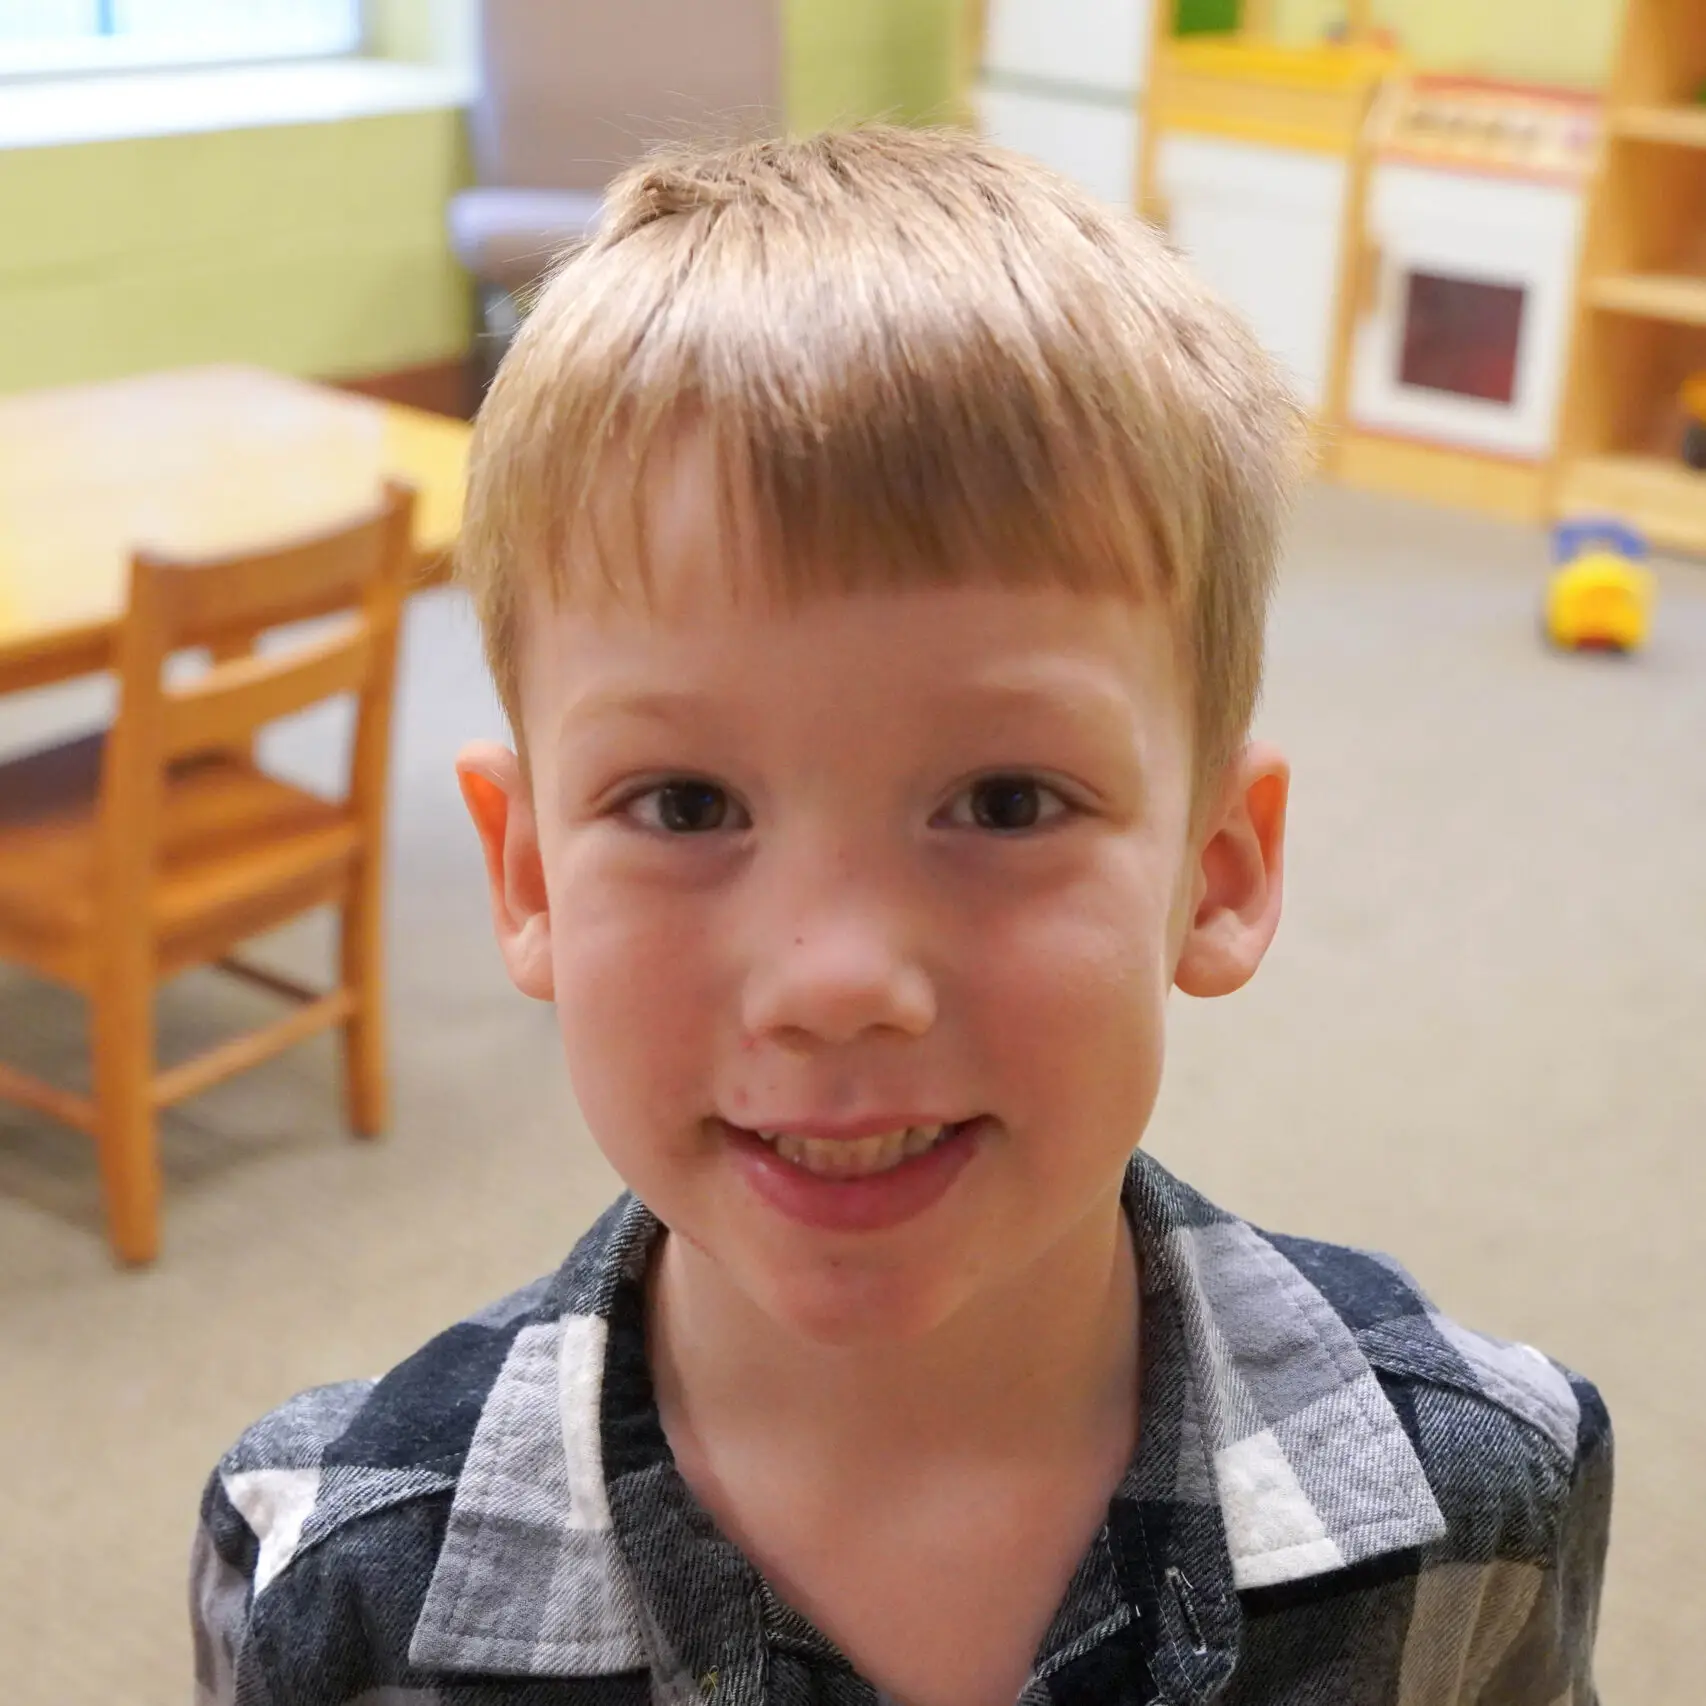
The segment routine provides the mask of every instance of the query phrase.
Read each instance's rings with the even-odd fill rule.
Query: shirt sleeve
[[[1599,1706],[1593,1659],[1608,1542],[1613,1478],[1613,1436],[1606,1408],[1597,1390],[1586,1380],[1570,1378],[1581,1408],[1577,1452],[1552,1554],[1529,1613],[1512,1644],[1477,1697],[1478,1706]]]

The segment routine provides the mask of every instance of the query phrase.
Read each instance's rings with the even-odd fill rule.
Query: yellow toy
[[[1643,564],[1648,552],[1645,540],[1631,528],[1612,520],[1580,520],[1559,525],[1554,534],[1555,570],[1547,591],[1544,615],[1545,630],[1552,643],[1562,649],[1631,652],[1647,640],[1656,588],[1655,577]]]

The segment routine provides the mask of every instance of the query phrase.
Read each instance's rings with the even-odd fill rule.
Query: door
[[[1370,193],[1369,235],[1378,252],[1374,295],[1355,333],[1350,413],[1359,426],[1498,455],[1539,460],[1551,452],[1567,351],[1570,294],[1579,237],[1580,194],[1565,186],[1390,164],[1376,170]]]

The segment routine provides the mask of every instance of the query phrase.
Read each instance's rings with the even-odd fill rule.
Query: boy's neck
[[[843,1468],[850,1481],[882,1470],[923,1470],[935,1459],[984,1460],[1073,1458],[1088,1450],[1099,1460],[1136,1446],[1140,1280],[1129,1225],[1116,1194],[1106,1211],[1082,1223],[1005,1291],[982,1294],[926,1336],[847,1347],[814,1343],[780,1327],[734,1286],[714,1263],[684,1240],[665,1235],[652,1271],[648,1338],[660,1409],[673,1444],[717,1456],[716,1442],[738,1435],[750,1445],[767,1438],[802,1468],[816,1459],[832,1479]]]

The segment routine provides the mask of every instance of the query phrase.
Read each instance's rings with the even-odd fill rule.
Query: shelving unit
[[[1706,279],[1683,274],[1605,274],[1589,283],[1587,290],[1588,302],[1595,308],[1684,325],[1706,325]]]
[[[1706,554],[1706,474],[1689,469],[1680,457],[1683,417],[1677,394],[1685,377],[1706,369],[1706,7],[1701,0],[1626,0],[1622,39],[1608,94],[1605,147],[1592,191],[1579,280],[1573,353],[1551,504],[1555,515],[1607,513],[1631,522],[1660,546]]]

